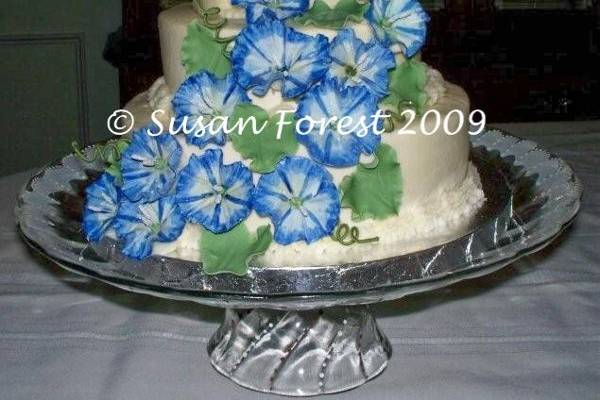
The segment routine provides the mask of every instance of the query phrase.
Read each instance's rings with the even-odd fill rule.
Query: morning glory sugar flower
[[[330,79],[313,88],[303,96],[299,103],[296,115],[300,121],[297,136],[299,142],[304,144],[313,159],[325,165],[336,167],[347,167],[357,165],[362,153],[371,154],[375,152],[381,140],[380,134],[375,133],[373,118],[377,113],[378,107],[378,99],[374,96],[363,86],[344,86],[336,80]],[[304,119],[309,116],[312,121],[322,121],[322,123],[310,123]],[[332,121],[322,130],[322,124],[330,120]],[[365,123],[361,124],[361,117]],[[331,118],[337,118],[336,122]]]
[[[182,154],[182,150],[175,138],[168,134],[162,134],[158,136],[152,136],[147,133],[146,128],[134,133],[130,144],[121,157],[121,167],[123,179],[122,191],[129,200],[133,202],[139,201],[150,202],[168,194],[174,186],[177,174],[177,170]]]
[[[185,120],[188,131],[193,128],[199,120],[205,127],[214,117],[226,117],[231,115],[236,105],[251,102],[245,91],[238,83],[232,73],[220,80],[210,73],[203,71],[189,77],[180,87],[173,97],[172,103],[177,127],[181,127]],[[215,122],[214,129],[219,128],[214,134],[207,129],[199,132],[192,132],[186,135],[188,142],[202,147],[211,142],[220,145],[225,145],[226,137],[220,122]]]
[[[276,84],[275,88],[280,88],[284,98],[293,98],[303,93],[324,76],[328,68],[330,61],[328,53],[328,41],[326,37],[320,34],[314,37],[298,32],[288,27],[281,21],[264,15],[255,23],[244,28],[238,37],[232,52],[232,58],[233,70],[239,82],[244,88],[252,89],[254,94],[262,97],[272,85]]]
[[[350,86],[363,85],[372,93],[380,98],[387,94],[389,82],[388,77],[388,70],[395,67],[394,55],[389,49],[382,46],[375,40],[369,43],[365,43],[356,37],[353,29],[343,29],[333,40],[330,47],[331,64],[326,77],[339,79],[343,83]]]
[[[89,185],[86,189],[85,203],[83,213],[83,229],[86,235],[87,240],[94,242],[100,240],[111,226],[119,208],[120,194],[120,190],[115,186],[114,178],[110,175],[104,172],[96,181]]]
[[[309,244],[332,233],[339,219],[340,209],[340,200],[338,191],[326,169],[308,158],[287,156],[281,161],[273,172],[262,176],[257,184],[254,201],[254,207],[259,215],[270,217],[275,227],[274,239],[278,243],[285,245],[298,241],[305,241]]]
[[[407,57],[411,57],[418,52],[425,42],[427,31],[427,24],[429,17],[421,5],[418,0],[372,0],[371,4],[365,15],[371,26],[377,38],[385,44],[393,49],[398,45]]]
[[[220,149],[210,149],[200,156],[196,155],[192,156],[187,167],[182,170],[177,184],[176,199],[183,213],[189,221],[199,224],[214,233],[222,233],[230,230],[244,220],[249,214],[252,208],[252,196],[254,189],[252,178],[252,172],[240,162],[227,165],[223,165],[223,155]]]
[[[231,3],[236,6],[242,6],[246,8],[246,18],[248,23],[256,22],[266,12],[272,12],[277,19],[284,19],[301,14],[309,8],[309,0],[232,0]]]
[[[151,255],[153,242],[170,242],[176,240],[181,234],[186,222],[172,196],[167,196],[150,203],[122,201],[114,223],[118,238],[123,242],[122,252],[128,257],[141,260]]]

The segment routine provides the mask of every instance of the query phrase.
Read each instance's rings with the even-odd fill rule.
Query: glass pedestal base
[[[43,169],[27,183],[19,197],[15,211],[20,232],[31,248],[66,269],[125,290],[181,301],[191,301],[217,307],[229,307],[224,324],[212,339],[209,348],[212,363],[221,373],[243,386],[260,391],[298,396],[338,392],[356,387],[376,376],[385,368],[391,352],[390,346],[366,308],[358,305],[374,304],[436,289],[495,272],[521,257],[539,250],[556,238],[574,219],[581,205],[582,185],[567,163],[530,141],[517,138],[494,129],[472,137],[471,159],[478,169],[487,201],[475,217],[471,232],[447,243],[412,253],[379,260],[337,265],[317,265],[289,268],[282,264],[273,269],[254,264],[245,276],[226,274],[207,274],[198,262],[162,257],[150,257],[141,261],[122,256],[121,244],[108,237],[97,243],[89,243],[81,226],[84,189],[104,171],[106,164],[100,160],[90,163],[83,162],[72,154]],[[86,157],[92,157],[101,147],[92,146],[85,149]],[[350,305],[355,308],[330,308]],[[325,311],[297,311],[320,309]]]
[[[390,344],[365,306],[357,306],[310,311],[281,311],[261,309],[247,310],[227,309],[224,322],[209,342],[208,349],[212,364],[220,373],[242,386],[258,391],[293,396],[306,396],[340,392],[354,388],[379,375],[385,369],[392,352]]]

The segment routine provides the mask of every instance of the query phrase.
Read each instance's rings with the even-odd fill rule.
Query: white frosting
[[[342,210],[340,221],[359,227],[362,237],[378,236],[381,240],[374,244],[345,247],[325,238],[309,246],[299,242],[288,246],[273,244],[261,261],[266,265],[304,265],[360,261],[391,256],[441,243],[462,233],[484,198],[477,172],[469,162],[469,140],[467,123],[453,136],[445,134],[442,126],[435,130],[435,120],[417,118],[404,129],[416,131],[415,135],[384,134],[382,140],[396,151],[402,170],[403,195],[399,215],[380,221],[351,222],[350,210]],[[163,110],[161,121],[167,127],[173,113],[171,106],[172,94],[185,78],[185,71],[181,63],[180,48],[187,31],[187,25],[197,17],[190,5],[182,5],[163,12],[159,18],[159,24],[165,77],[160,79],[146,92],[135,97],[126,107],[136,116],[136,128],[147,124],[153,111],[158,109]],[[439,71],[428,69],[426,91],[429,97],[426,110],[437,110],[443,119],[453,110],[460,110],[466,117],[469,112],[469,99],[461,87],[445,82]],[[176,242],[155,245],[154,254],[173,256],[196,261],[200,256],[198,246],[201,230],[198,226],[188,223],[183,234]],[[219,6],[231,20],[222,32],[223,37],[237,33],[244,25],[244,11],[230,6],[228,0],[205,0],[204,7]],[[271,113],[281,110],[294,110],[295,102],[283,101],[279,90],[269,90],[265,96],[259,97],[249,94],[253,102]],[[181,166],[186,166],[191,154],[201,154],[203,150],[187,144],[183,136],[177,136],[183,150]],[[240,161],[248,165],[228,142],[222,149],[225,163]],[[245,223],[250,231],[271,222],[253,212]],[[327,168],[338,185],[345,176],[353,172],[353,168]],[[371,33],[367,24],[352,24],[358,36],[369,41]],[[310,27],[299,27],[307,34],[321,33],[331,37],[336,32]],[[454,130],[459,122],[458,114],[451,113],[449,129]],[[305,148],[301,145],[296,155],[307,155]],[[422,127],[427,131],[435,131],[432,135],[424,135]],[[397,61],[402,62],[402,57],[397,55]],[[255,173],[255,182],[259,179]]]
[[[427,83],[425,87],[425,91],[428,96],[427,106],[432,106],[436,104],[446,93],[446,83],[442,75],[439,71],[432,68],[428,68],[427,75]]]
[[[163,70],[166,82],[172,93],[178,88],[184,80],[186,75],[186,71],[182,61],[181,49],[184,40],[187,34],[188,25],[198,17],[190,4],[184,4],[164,11],[158,16],[158,22]]]
[[[252,102],[254,104],[262,108],[270,114],[273,114],[281,110],[296,110],[296,103],[293,101],[285,100],[282,98],[281,91],[277,89],[269,88],[264,96],[258,96],[252,93],[252,91],[248,91],[248,95]]]
[[[160,77],[162,78],[157,79],[147,92],[147,100],[150,106],[155,109],[169,110],[171,106],[172,94],[168,86],[164,77]]]

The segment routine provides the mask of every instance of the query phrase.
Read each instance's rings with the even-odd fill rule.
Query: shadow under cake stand
[[[103,171],[100,164],[82,162],[72,154],[45,168],[24,187],[16,206],[17,223],[24,239],[31,247],[66,269],[130,291],[176,300],[192,301],[226,309],[225,320],[209,342],[208,350],[212,364],[219,372],[240,385],[254,390],[293,396],[304,396],[345,391],[361,385],[384,371],[392,352],[392,347],[368,309],[368,305],[450,285],[456,282],[489,274],[547,245],[571,223],[579,210],[582,188],[570,167],[562,160],[544,151],[536,143],[511,136],[496,130],[489,130],[472,139],[472,159],[480,174],[487,200],[468,234],[448,243],[406,255],[364,263],[296,268],[251,268],[247,276],[205,275],[200,264],[156,256],[140,262],[122,256],[117,243],[108,239],[96,244],[89,244],[83,236],[80,222],[85,187]],[[85,150],[91,154],[94,147]]]

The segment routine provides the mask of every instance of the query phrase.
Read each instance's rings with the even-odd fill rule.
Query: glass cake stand
[[[353,264],[286,268],[264,268],[252,266],[247,276],[205,275],[201,264],[163,257],[152,257],[140,262],[122,256],[117,243],[108,239],[94,245],[85,240],[80,223],[84,190],[87,184],[101,173],[101,164],[82,162],[72,154],[45,168],[27,183],[19,197],[16,209],[17,223],[24,239],[32,248],[66,269],[130,291],[226,308],[225,320],[209,342],[208,350],[212,364],[221,373],[240,385],[254,390],[294,396],[304,396],[344,391],[358,386],[381,373],[386,366],[392,351],[391,345],[368,310],[368,305],[438,288],[494,272],[523,256],[541,249],[560,234],[573,220],[579,210],[582,191],[580,182],[566,162],[542,149],[534,142],[517,138],[494,129],[472,138],[472,160],[479,170],[487,200],[477,216],[468,234],[453,241],[418,252],[386,259]]]

